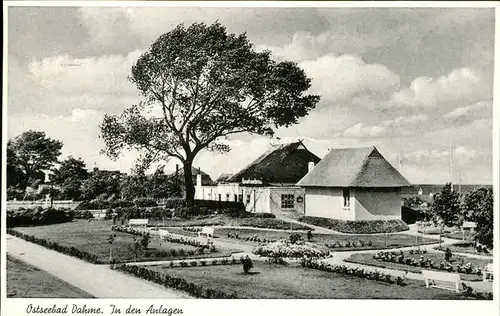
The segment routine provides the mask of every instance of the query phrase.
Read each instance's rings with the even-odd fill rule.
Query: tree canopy
[[[137,149],[143,154],[141,160],[148,163],[174,157],[183,162],[187,202],[194,200],[194,192],[191,169],[194,158],[203,149],[225,152],[231,149],[221,140],[230,135],[243,132],[272,136],[276,128],[290,126],[309,113],[319,101],[319,96],[304,94],[310,87],[311,80],[296,63],[288,61],[277,62],[272,60],[270,51],[257,52],[244,34],[228,34],[224,26],[217,22],[208,26],[202,23],[195,23],[186,28],[183,24],[160,36],[133,66],[130,81],[134,83],[144,98],[143,102],[132,106],[119,115],[106,115],[101,125],[101,135],[106,145],[105,154],[116,159],[123,149]]]
[[[62,199],[67,199],[80,200],[82,196],[81,190],[83,181],[89,178],[89,174],[86,167],[85,162],[80,158],[77,159],[70,156],[68,158],[60,162],[59,168],[54,170],[54,173],[51,180],[52,181],[60,186],[60,192],[58,197]]]
[[[7,150],[8,177],[12,177],[7,182],[12,186],[16,186],[23,190],[27,187],[29,183],[44,179],[44,175],[43,171],[50,169],[56,162],[61,153],[63,142],[51,139],[43,132],[39,131],[30,130],[8,141]]]
[[[471,192],[465,196],[463,206],[464,217],[468,221],[476,222],[477,226],[477,229],[475,237],[477,241],[486,246],[492,249],[493,245],[493,192],[493,188],[480,188]]]
[[[432,211],[435,220],[440,219],[445,226],[454,226],[459,225],[463,222],[463,218],[461,210],[461,196],[459,192],[453,190],[451,183],[447,183],[442,189],[441,192],[437,193],[434,197],[432,205]]]

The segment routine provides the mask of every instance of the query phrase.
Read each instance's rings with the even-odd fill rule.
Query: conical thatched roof
[[[239,172],[230,177],[227,182],[240,182],[244,179],[253,179],[262,181],[263,184],[296,184],[308,171],[308,162],[318,163],[321,159],[311,152],[304,146],[302,142],[275,145],[246,167]]]
[[[333,149],[315,166],[313,170],[303,177],[296,185],[302,186],[329,187],[405,187],[411,185],[380,153],[375,147],[369,147],[367,148],[359,148]]]

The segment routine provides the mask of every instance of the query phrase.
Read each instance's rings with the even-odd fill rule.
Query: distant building
[[[318,157],[307,149],[302,142],[275,145],[250,164],[235,174],[218,180],[216,185],[204,185],[202,181],[197,181],[195,199],[227,201],[238,201],[243,203],[249,212],[282,214],[293,215],[304,215],[304,189],[295,185],[307,173],[309,168],[320,161]]]
[[[202,185],[208,185],[210,186],[215,184],[212,180],[210,176],[199,168],[192,167],[191,171],[192,173],[192,178],[193,184],[196,184],[198,174],[199,175],[201,176]],[[179,180],[183,183],[184,183],[184,168],[180,168],[180,170],[178,165],[176,165],[176,171],[171,174],[171,176],[177,176]]]
[[[410,184],[379,152],[375,147],[363,148],[333,149],[306,175],[296,185],[305,188],[305,215],[310,216],[349,220],[401,219],[401,188],[410,186]]]

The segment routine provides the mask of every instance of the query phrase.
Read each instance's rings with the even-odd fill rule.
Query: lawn
[[[108,262],[110,255],[110,245],[108,242],[108,238],[111,233],[117,234],[112,246],[113,258],[119,262],[136,261],[136,255],[133,250],[134,238],[138,238],[131,234],[111,231],[111,221],[97,221],[77,220],[68,223],[31,227],[17,227],[16,230],[25,234],[31,235],[64,245],[70,247],[72,246],[80,250],[96,254],[102,262]],[[208,257],[229,255],[231,251],[219,251],[208,254],[206,253],[201,254],[196,253],[199,248],[189,245],[167,242],[151,236],[149,245],[147,250],[139,250],[137,253],[137,261],[143,261],[166,260],[175,259]]]
[[[329,249],[332,251],[347,251],[373,249],[386,249],[404,247],[419,245],[437,243],[436,240],[428,238],[417,238],[413,236],[405,234],[373,235],[362,235],[320,234],[313,234],[312,242],[322,245],[335,243],[337,247]],[[283,238],[288,239],[292,232],[270,231],[246,229],[216,228],[214,232],[216,237],[228,239],[228,233],[233,234],[237,233],[240,237],[239,241],[244,242],[246,237],[250,237],[257,236],[261,239],[273,239],[277,240]],[[303,240],[307,240],[307,234],[304,232],[296,232],[301,235]],[[353,241],[357,244],[356,248],[352,246]],[[348,241],[352,245],[348,247],[346,246]],[[248,243],[257,244],[254,242],[248,241]],[[367,245],[371,241],[371,246]],[[363,246],[357,243],[361,242]]]
[[[417,273],[421,273],[422,268],[415,266],[379,260],[373,258],[373,253],[360,253],[358,254],[354,254],[345,261],[350,262],[357,263],[384,268],[394,269]],[[478,267],[482,270],[484,267],[490,260],[483,260],[452,255],[450,262],[455,266],[460,261],[458,260],[463,259],[465,263],[470,262],[473,266]],[[405,258],[414,258],[417,260],[422,256],[426,259],[428,258],[438,263],[444,260],[444,253],[432,253],[428,252],[424,254],[409,254],[408,252],[404,252]],[[481,281],[483,276],[479,276],[470,274],[460,273],[461,279],[469,281]],[[429,269],[428,267],[423,269]]]
[[[164,272],[174,277],[181,277],[188,281],[207,288],[219,289],[227,293],[237,293],[237,298],[256,299],[410,299],[464,299],[462,295],[447,291],[434,288],[426,289],[423,281],[419,282],[411,280],[406,280],[407,286],[400,286],[354,277],[305,268],[292,264],[285,266],[270,264],[262,262],[254,262],[254,267],[249,275],[244,274],[241,265],[203,266],[183,268],[170,268],[163,266],[153,266],[148,268],[155,271]]]
[[[7,297],[18,298],[94,298],[91,295],[79,289],[52,275],[37,268],[7,255],[7,266],[6,270],[7,276],[7,280],[6,284],[7,290]]]

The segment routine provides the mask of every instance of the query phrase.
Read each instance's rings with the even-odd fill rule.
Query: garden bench
[[[433,287],[450,290],[454,290],[455,292],[460,293],[461,291],[460,287],[461,281],[460,275],[456,273],[452,273],[442,272],[427,270],[422,270],[422,275],[423,273],[425,283],[427,288]],[[437,281],[441,283],[445,283],[442,285],[437,285],[436,282]],[[449,286],[444,285],[453,285],[453,287]]]
[[[483,281],[487,281],[489,278],[492,282],[493,279],[493,275],[494,271],[493,265],[494,264],[490,263],[486,265],[483,271]],[[491,276],[491,278],[488,277]]]
[[[214,228],[210,227],[203,227],[201,231],[197,233],[199,237],[203,236],[206,236],[208,238],[213,238],[214,234]]]
[[[129,227],[132,226],[141,226],[146,227],[149,223],[149,219],[130,219],[129,222]]]

